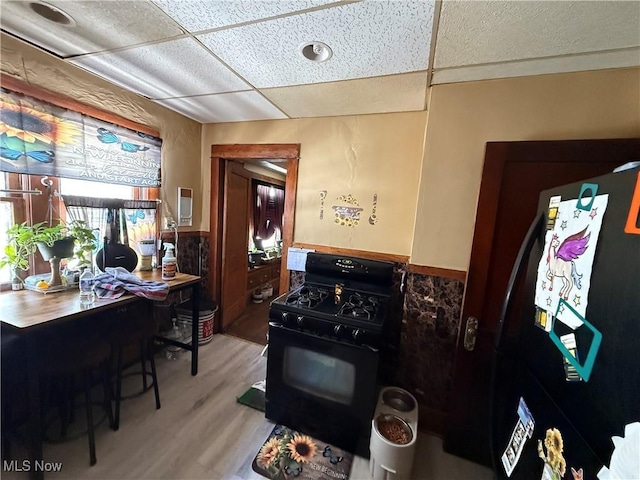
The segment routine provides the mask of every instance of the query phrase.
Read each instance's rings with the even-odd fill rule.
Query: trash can
[[[370,444],[370,475],[375,480],[395,480],[410,479],[417,438],[418,414],[418,405],[416,399],[408,392],[398,387],[384,387],[380,393],[372,424]]]
[[[209,342],[213,339],[215,314],[219,308],[215,301],[201,298],[199,302],[199,332],[198,341],[199,345],[205,344]],[[190,327],[192,326],[192,304],[190,300],[179,305],[176,309],[177,317],[179,321],[184,322]]]

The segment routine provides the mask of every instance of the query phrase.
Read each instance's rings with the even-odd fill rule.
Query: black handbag
[[[126,245],[118,243],[107,243],[106,238],[105,239],[104,247],[97,252],[96,257],[96,263],[99,269],[104,272],[106,267],[123,267],[130,272],[134,271],[138,263],[138,256],[134,249]]]

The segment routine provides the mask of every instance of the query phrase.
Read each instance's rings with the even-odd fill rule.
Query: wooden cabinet
[[[277,295],[279,287],[281,264],[280,259],[277,262],[260,265],[248,270],[247,283],[247,303],[253,302],[252,301],[253,292],[257,289],[261,290],[266,285],[270,285],[274,290],[274,296]]]

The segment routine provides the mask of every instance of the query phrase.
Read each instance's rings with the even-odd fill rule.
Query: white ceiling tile
[[[445,0],[442,5],[434,62],[435,68],[491,63],[634,47],[640,45],[640,2],[636,1],[474,1],[451,1]]]
[[[311,85],[284,87],[260,90],[261,92],[291,117],[296,118],[366,114],[425,110],[427,73],[424,71],[405,74]]]
[[[534,59],[491,64],[473,65],[434,70],[432,84],[456,83],[460,82],[550,74],[563,73],[613,68],[635,67],[640,66],[640,47],[614,51],[588,53],[570,56]]]
[[[0,21],[3,29],[34,44],[39,45],[60,56],[65,57],[101,51],[173,37],[184,34],[177,24],[164,14],[151,3],[144,1],[135,1],[119,2],[114,9],[115,2],[81,1],[48,1],[46,2],[68,13],[76,22],[75,26],[68,26],[57,24],[38,15],[29,7],[30,2],[22,1],[2,1]]]
[[[204,123],[236,122],[286,118],[288,117],[256,91],[241,92],[161,100],[157,100],[158,103],[178,112],[199,122]]]
[[[371,1],[359,2],[202,35],[197,37],[224,61],[256,87],[261,88],[307,84],[427,70],[434,5],[433,0],[423,1]],[[310,41],[321,41],[333,48],[333,57],[325,63],[314,63],[304,58],[300,52],[300,47]]]
[[[71,62],[128,89],[154,99],[198,95],[251,89],[246,83],[211,55],[197,42],[191,38],[182,39],[115,52],[75,59]]]
[[[159,7],[190,32],[197,32],[210,29],[230,26],[242,23],[276,16],[325,5],[335,2],[337,0],[263,0],[259,1],[251,0],[218,0],[214,2],[205,0],[184,1],[166,0],[153,0]]]

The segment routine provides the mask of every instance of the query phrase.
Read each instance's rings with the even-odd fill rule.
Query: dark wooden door
[[[250,174],[237,162],[227,161],[224,189],[224,208],[222,270],[222,279],[221,323],[223,332],[242,313],[246,305],[246,298],[248,263],[249,207],[251,183]]]
[[[467,277],[459,339],[455,356],[454,375],[444,445],[447,452],[490,466],[489,409],[490,369],[493,339],[509,277],[520,246],[528,228],[535,216],[539,194],[542,190],[608,173],[618,166],[632,160],[640,160],[640,139],[603,140],[487,143],[483,173],[478,205],[472,251]],[[474,351],[465,351],[463,344],[466,321],[470,316],[480,320]],[[517,328],[517,318],[509,318],[510,324]]]

